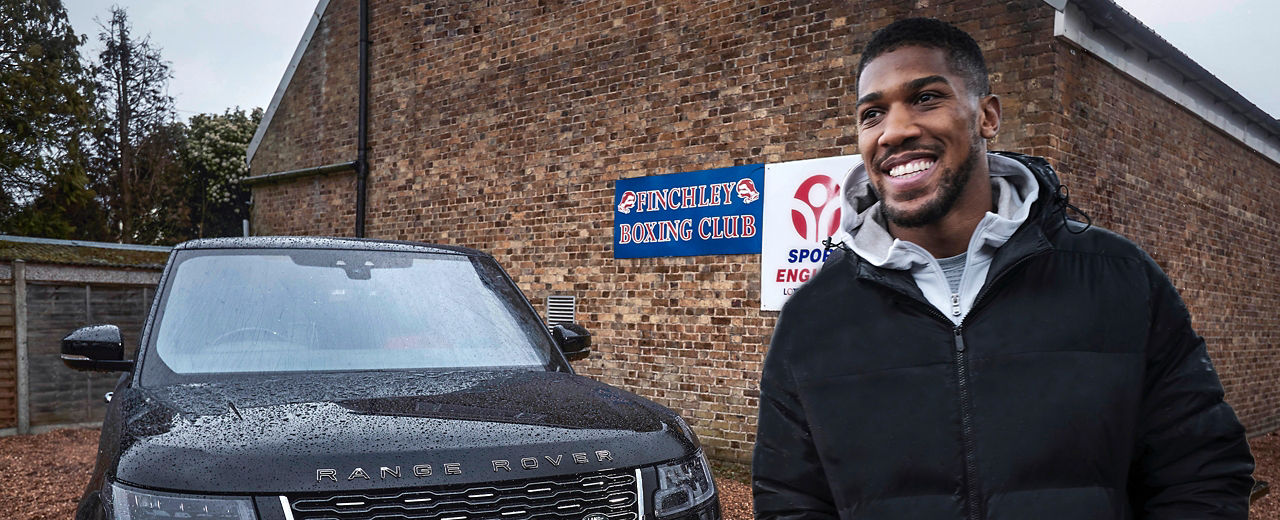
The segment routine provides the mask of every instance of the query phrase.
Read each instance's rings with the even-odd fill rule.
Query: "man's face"
[[[881,199],[884,212],[890,223],[909,228],[933,224],[947,215],[961,198],[979,189],[989,189],[987,178],[974,179],[972,174],[984,157],[985,147],[983,139],[993,137],[998,128],[999,106],[993,95],[979,98],[968,91],[964,78],[949,67],[946,51],[920,46],[907,46],[880,55],[867,64],[858,80],[858,103],[857,107],[859,147],[873,187]]]

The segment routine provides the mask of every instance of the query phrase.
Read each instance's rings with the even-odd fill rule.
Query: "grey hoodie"
[[[880,211],[880,201],[871,188],[864,164],[860,164],[847,175],[844,184],[841,235],[836,238],[850,246],[853,252],[871,264],[881,268],[910,271],[917,285],[927,300],[958,325],[971,307],[986,278],[993,255],[1013,234],[1026,219],[1033,203],[1037,200],[1039,188],[1032,173],[1025,166],[1013,159],[992,154],[987,154],[996,212],[987,212],[977,226],[968,244],[965,268],[956,294],[952,294],[944,273],[937,260],[920,245],[891,237]]]

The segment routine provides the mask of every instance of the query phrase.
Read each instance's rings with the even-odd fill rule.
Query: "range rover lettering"
[[[590,333],[574,323],[548,327],[491,255],[460,247],[362,239],[257,237],[196,240],[175,246],[164,272],[134,359],[125,359],[121,333],[115,325],[84,326],[62,340],[62,360],[73,369],[123,372],[109,398],[94,472],[77,511],[77,520],[188,518],[228,520],[520,519],[609,520],[720,520],[720,506],[709,467],[692,430],[672,411],[630,393],[574,374],[568,360],[585,358],[590,352]]]

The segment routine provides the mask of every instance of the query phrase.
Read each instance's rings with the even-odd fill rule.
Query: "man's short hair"
[[[863,70],[876,57],[906,46],[921,46],[946,51],[948,58],[948,63],[954,72],[964,77],[967,89],[974,95],[983,96],[990,94],[987,67],[980,48],[974,39],[964,31],[948,23],[933,18],[908,18],[896,21],[874,33],[862,53],[857,69],[856,79],[860,79]]]

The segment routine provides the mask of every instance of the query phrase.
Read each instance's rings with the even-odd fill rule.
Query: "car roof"
[[[253,236],[245,237],[207,238],[187,241],[174,246],[174,250],[204,249],[336,249],[407,252],[448,253],[472,256],[492,256],[481,251],[466,247],[423,243],[410,241],[360,238],[304,236]]]

